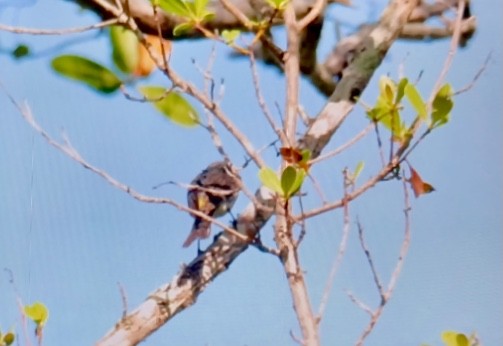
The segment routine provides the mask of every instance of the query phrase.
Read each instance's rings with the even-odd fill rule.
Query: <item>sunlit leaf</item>
[[[194,24],[190,22],[186,22],[188,23],[182,23],[177,25],[173,30],[173,35],[176,36],[180,36],[185,34],[189,32],[194,29]]]
[[[264,167],[259,171],[258,175],[261,182],[264,186],[277,193],[280,195],[283,195],[283,190],[279,179],[275,171],[268,167]]]
[[[395,100],[395,104],[399,104],[402,99],[404,95],[404,90],[405,88],[408,84],[408,79],[406,78],[402,78],[399,82],[397,87],[397,91]]]
[[[187,2],[180,0],[156,0],[158,6],[168,13],[177,15],[186,18],[190,18],[191,14],[190,10],[187,5]]]
[[[302,158],[300,162],[298,164],[299,167],[305,170],[306,174],[309,170],[310,166],[309,160],[310,161],[312,154],[310,150],[308,149],[304,149],[301,151],[302,157]]]
[[[268,4],[273,8],[279,10],[283,10],[288,2],[290,0],[267,0]]]
[[[306,173],[304,169],[300,168],[296,168],[292,166],[288,166],[282,171],[281,182],[281,189],[282,187],[284,197],[288,199],[296,193],[300,188],[303,182]]]
[[[394,102],[394,98],[396,87],[395,82],[388,77],[386,76],[382,76],[379,81],[380,95],[385,101],[388,104],[393,104]]]
[[[396,109],[392,109],[392,110],[381,116],[378,121],[380,123],[386,128],[392,132],[393,139],[398,141],[402,141],[406,132],[406,128],[405,125],[402,121],[399,113]]]
[[[241,31],[239,30],[233,29],[235,30],[223,30],[221,34],[221,35],[224,40],[226,44],[230,44],[234,43],[241,33]]]
[[[95,62],[81,56],[69,55],[63,55],[53,59],[51,64],[53,69],[60,74],[64,76],[84,83],[98,91],[105,93],[110,93],[116,91],[120,86],[122,82],[111,70]]]
[[[307,162],[311,159],[312,153],[309,149],[304,149],[301,151],[302,157],[302,162]]]
[[[122,72],[131,73],[135,70],[139,61],[139,42],[134,32],[121,26],[112,26],[110,29],[110,36],[112,47],[112,56],[115,64]]]
[[[43,326],[47,321],[49,314],[49,312],[47,308],[43,303],[39,302],[35,302],[34,304],[24,306],[24,314],[38,325]]]
[[[446,331],[442,333],[441,337],[443,342],[444,342],[445,346],[470,346],[470,342],[467,336],[461,333],[458,333],[454,331]]]
[[[353,180],[356,181],[356,180],[362,171],[365,165],[364,161],[359,161],[357,165],[353,174]]]
[[[427,121],[427,110],[426,105],[417,89],[416,88],[413,84],[407,84],[405,87],[404,91],[407,98],[416,111],[418,115],[423,121]]]
[[[431,123],[430,128],[435,128],[445,124],[449,121],[451,111],[453,107],[452,94],[452,89],[449,84],[445,84],[442,88],[440,88],[435,97],[432,104],[433,109],[431,117]]]
[[[199,118],[198,114],[192,106],[180,93],[173,91],[166,94],[166,90],[164,87],[154,86],[143,86],[139,88],[143,95],[150,100],[154,100],[153,105],[165,116],[172,121],[178,124],[189,127],[196,126],[199,122]]]
[[[433,186],[432,185],[428,183],[423,181],[419,174],[409,165],[410,171],[410,178],[407,180],[410,184],[416,198],[420,197],[421,195],[429,193],[435,190]]]
[[[377,122],[381,121],[383,117],[384,117],[390,113],[394,107],[386,102],[384,98],[379,96],[376,102],[376,104],[371,110],[367,111],[367,114],[370,119],[376,122]]]
[[[203,21],[208,18],[209,15],[213,15],[213,13],[208,10],[208,6],[209,0],[194,0],[194,9],[196,18],[200,20],[201,21]]]

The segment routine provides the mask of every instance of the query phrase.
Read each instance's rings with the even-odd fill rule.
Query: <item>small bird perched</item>
[[[230,162],[220,161],[211,164],[197,176],[193,180],[187,194],[188,206],[193,209],[200,211],[211,217],[219,217],[225,215],[233,206],[239,194],[241,182],[241,179],[237,171]],[[194,240],[207,238],[210,234],[210,230],[211,222],[195,215],[195,220],[191,232],[182,247],[188,247]]]

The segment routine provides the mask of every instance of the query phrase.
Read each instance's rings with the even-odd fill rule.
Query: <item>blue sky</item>
[[[191,217],[164,205],[143,204],[115,189],[44,142],[21,118],[4,95],[0,95],[0,192],[0,267],[12,269],[20,295],[26,304],[40,299],[50,308],[50,318],[45,333],[45,345],[90,345],[116,323],[123,311],[117,281],[125,288],[130,308],[137,306],[150,292],[170,278],[195,255],[195,249],[180,248],[192,224]],[[393,297],[366,345],[440,345],[440,332],[451,329],[469,333],[476,330],[485,345],[499,345],[503,339],[502,325],[502,161],[501,40],[494,39],[501,30],[501,4],[485,7],[476,1],[473,10],[480,24],[475,38],[457,54],[447,80],[458,90],[470,82],[490,51],[493,58],[474,88],[456,98],[451,123],[435,132],[411,155],[411,163],[438,191],[412,201],[412,243]],[[39,123],[58,139],[64,130],[77,150],[90,162],[142,193],[170,197],[185,202],[185,192],[172,186],[153,191],[152,186],[167,180],[186,182],[218,156],[205,130],[180,128],[161,117],[148,105],[128,101],[120,95],[102,97],[82,86],[56,76],[49,68],[51,55],[19,62],[0,54],[0,81],[16,99],[27,101]],[[200,296],[199,301],[148,339],[145,345],[292,345],[289,330],[299,333],[281,263],[274,258],[250,248]],[[353,345],[368,321],[366,314],[349,301],[344,291],[349,290],[372,307],[380,302],[352,223],[347,252],[335,282],[321,329],[323,345]],[[350,206],[353,220],[359,216],[383,282],[389,280],[403,236],[403,205],[401,182],[386,182],[377,186]],[[214,77],[225,80],[224,110],[259,148],[275,139],[255,102],[247,60],[229,58],[229,50],[218,45]],[[314,308],[318,308],[323,288],[341,237],[342,221],[340,210],[309,220],[308,232],[300,254]],[[396,78],[399,64],[405,59],[405,72],[412,80],[423,70],[418,87],[426,96],[434,83],[448,50],[448,40],[428,43],[400,42],[394,46],[362,98],[371,105],[376,99],[378,77],[386,73]],[[94,23],[96,17],[80,12],[69,2],[39,2],[24,8],[3,8],[0,12],[1,23],[42,28],[70,27]],[[369,136],[349,151],[312,169],[330,199],[341,197],[341,170],[363,160],[367,164],[360,179],[370,177],[377,167],[378,155],[374,136]],[[202,86],[202,78],[190,59],[205,66],[212,44],[202,41],[175,43],[171,64],[186,78]],[[4,331],[12,326],[21,330],[14,290],[3,272],[0,276],[0,326]],[[271,109],[284,104],[284,82],[276,70],[260,66],[259,71],[264,93]],[[110,50],[105,37],[69,47],[64,52],[82,54],[110,65]],[[0,45],[4,49],[22,42],[39,52],[67,38],[19,36],[1,32]],[[364,109],[358,107],[330,143],[328,150],[345,142],[366,125]],[[356,10],[332,10],[330,15],[354,25],[379,12],[361,5]],[[325,101],[307,82],[301,85],[301,101],[310,115],[316,115]],[[236,163],[243,162],[244,152],[222,129],[223,141]],[[256,167],[250,165],[242,175],[251,190],[259,186]],[[319,48],[323,58],[334,41],[333,24],[324,28],[325,45]],[[271,149],[263,155],[273,168],[280,162]],[[272,223],[261,232],[263,241],[272,244]],[[234,207],[237,213],[248,203],[242,195]],[[312,207],[319,203],[312,191],[305,202]],[[147,80],[152,84],[166,84],[159,75]]]

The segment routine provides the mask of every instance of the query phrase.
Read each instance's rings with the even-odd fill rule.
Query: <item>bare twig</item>
[[[343,213],[344,217],[343,221],[342,236],[337,254],[335,258],[325,285],[325,288],[323,292],[320,305],[318,309],[318,314],[317,318],[319,323],[326,309],[334,281],[338,270],[341,264],[345,254],[350,231],[350,224],[349,203],[345,203],[343,207]],[[347,194],[349,186],[347,183],[348,179],[347,178],[348,173],[346,168],[343,173],[344,175],[344,187],[345,195]]]
[[[122,312],[122,318],[124,318],[127,316],[128,310],[128,301],[126,292],[123,285],[119,282],[117,282],[117,285],[120,293],[123,311]]]
[[[284,146],[288,146],[288,143],[285,135],[281,128],[276,124],[270,112],[264,99],[261,91],[259,79],[256,67],[256,62],[253,52],[250,57],[250,66],[252,73],[252,78],[256,96],[260,107],[269,124],[276,134]]]
[[[327,4],[327,0],[316,0],[316,1],[312,6],[309,12],[302,18],[298,21],[297,26],[297,30],[300,31],[304,29],[321,14],[322,14]]]
[[[140,41],[146,48],[150,56],[159,68],[172,82],[176,86],[181,90],[197,99],[204,107],[213,113],[213,114],[229,132],[242,146],[247,153],[259,167],[264,167],[265,163],[261,157],[259,157],[250,141],[223,112],[218,104],[211,100],[205,93],[201,91],[192,84],[183,79],[168,65],[163,66],[163,61],[145,38],[144,34],[139,29],[137,25],[133,19],[129,18],[128,23],[129,28],[135,32]],[[114,12],[119,16],[120,14],[115,8]]]
[[[314,164],[318,162],[322,161],[335,156],[346,150],[368,134],[372,128],[373,128],[377,125],[375,123],[371,122],[365,128],[352,138],[334,150],[330,152],[321,155],[314,159],[309,162],[310,164]]]
[[[399,252],[399,256],[396,264],[388,284],[386,291],[383,291],[378,279],[374,266],[371,264],[371,268],[373,273],[376,284],[380,289],[381,301],[379,305],[375,310],[371,312],[371,316],[370,320],[357,341],[355,345],[358,346],[363,346],[365,340],[372,331],[383,312],[385,306],[391,298],[393,292],[396,286],[397,281],[403,267],[404,261],[408,251],[410,242],[410,211],[411,209],[409,196],[405,178],[402,179],[404,194],[404,201],[405,207],[404,211],[405,217],[404,234],[404,238]],[[369,255],[366,254],[369,264],[374,262],[370,261],[370,252]]]
[[[372,317],[373,313],[372,309],[369,307],[355,296],[351,291],[347,290],[346,289],[346,293],[352,302],[357,305],[357,306],[368,314]]]
[[[119,23],[119,20],[116,18],[112,18],[99,23],[94,24],[86,26],[72,28],[54,29],[37,29],[11,26],[0,23],[0,31],[5,31],[14,33],[18,34],[41,35],[62,35],[78,33],[98,29],[109,26]]]
[[[322,203],[323,204],[327,204],[328,202],[323,190],[320,185],[311,172],[307,172],[307,175],[320,199]]]
[[[126,193],[135,199],[142,202],[160,204],[168,204],[182,211],[188,212],[192,215],[200,217],[215,224],[243,241],[248,241],[247,237],[219,221],[211,217],[200,211],[188,207],[168,198],[158,198],[144,195],[134,190],[130,187],[119,181],[114,178],[106,172],[94,166],[87,162],[73,146],[69,143],[68,139],[61,143],[52,138],[36,121],[33,116],[30,109],[26,104],[22,105],[17,102],[11,95],[6,92],[1,83],[0,86],[3,89],[10,100],[30,126],[46,140],[49,144],[57,149],[73,160],[80,164],[85,168],[102,177],[103,179],[116,188]]]
[[[251,31],[253,31],[254,25],[242,11],[237,7],[229,0],[219,0],[225,9],[238,19],[239,22],[246,28]]]
[[[379,293],[382,302],[385,298],[385,293],[380,279],[376,269],[374,263],[371,253],[365,240],[364,235],[363,227],[358,218],[357,223],[359,239],[360,244],[363,251],[367,260],[372,273],[373,279]]]
[[[441,87],[444,80],[452,64],[453,60],[458,48],[461,32],[461,25],[463,18],[463,11],[466,5],[466,0],[459,0],[458,5],[457,14],[453,33],[448,54],[444,62],[444,65],[437,79],[430,95],[427,107],[430,111],[431,109],[434,98],[438,91]]]
[[[472,81],[462,88],[453,93],[453,95],[458,95],[463,93],[471,89],[475,84],[486,69],[492,57],[492,52],[490,52],[486,58],[484,62],[475,75],[472,80]]]

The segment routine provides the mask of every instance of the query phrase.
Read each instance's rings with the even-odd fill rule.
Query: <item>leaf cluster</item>
[[[262,168],[259,172],[259,178],[262,184],[286,200],[290,199],[293,196],[300,190],[308,171],[309,167],[309,161],[311,157],[311,152],[306,149],[301,151],[294,148],[281,148],[280,152],[284,160],[289,163],[282,171],[279,177],[274,170],[269,167]]]
[[[185,22],[177,25],[173,30],[174,36],[179,36],[192,30],[204,23],[211,20],[215,15],[214,13],[208,10],[208,4],[209,0],[196,0],[192,1],[176,0],[152,0],[152,4],[158,6],[166,12],[183,18]]]
[[[416,113],[416,118],[427,124],[429,131],[445,124],[449,121],[451,111],[453,107],[452,95],[453,95],[452,87],[448,84],[444,84],[438,91],[435,96],[430,111],[427,104],[414,84],[410,83],[407,78],[403,78],[397,83],[388,77],[384,76],[380,78],[379,87],[380,92],[374,107],[367,111],[368,117],[373,121],[383,126],[391,132],[394,140],[398,142],[402,142],[408,137],[412,136],[410,130],[410,126],[406,124],[402,118],[402,112],[403,106],[402,101],[404,97],[406,98]]]
[[[139,78],[144,78],[150,75],[155,66],[146,49],[139,41],[135,33],[120,26],[112,26],[110,30],[110,40],[112,48],[112,60],[114,65],[110,68],[91,59],[76,55],[63,55],[55,57],[51,63],[53,70],[64,77],[77,81],[103,94],[111,94],[117,92],[122,86],[133,83]],[[177,124],[187,127],[191,127],[199,124],[199,117],[198,113],[186,98],[180,93],[161,86],[140,86],[139,91],[162,115]],[[147,41],[155,50],[163,52],[162,43],[167,48],[171,47],[169,42],[161,43],[159,38],[155,36],[147,36]],[[195,10],[202,12],[196,5]]]

